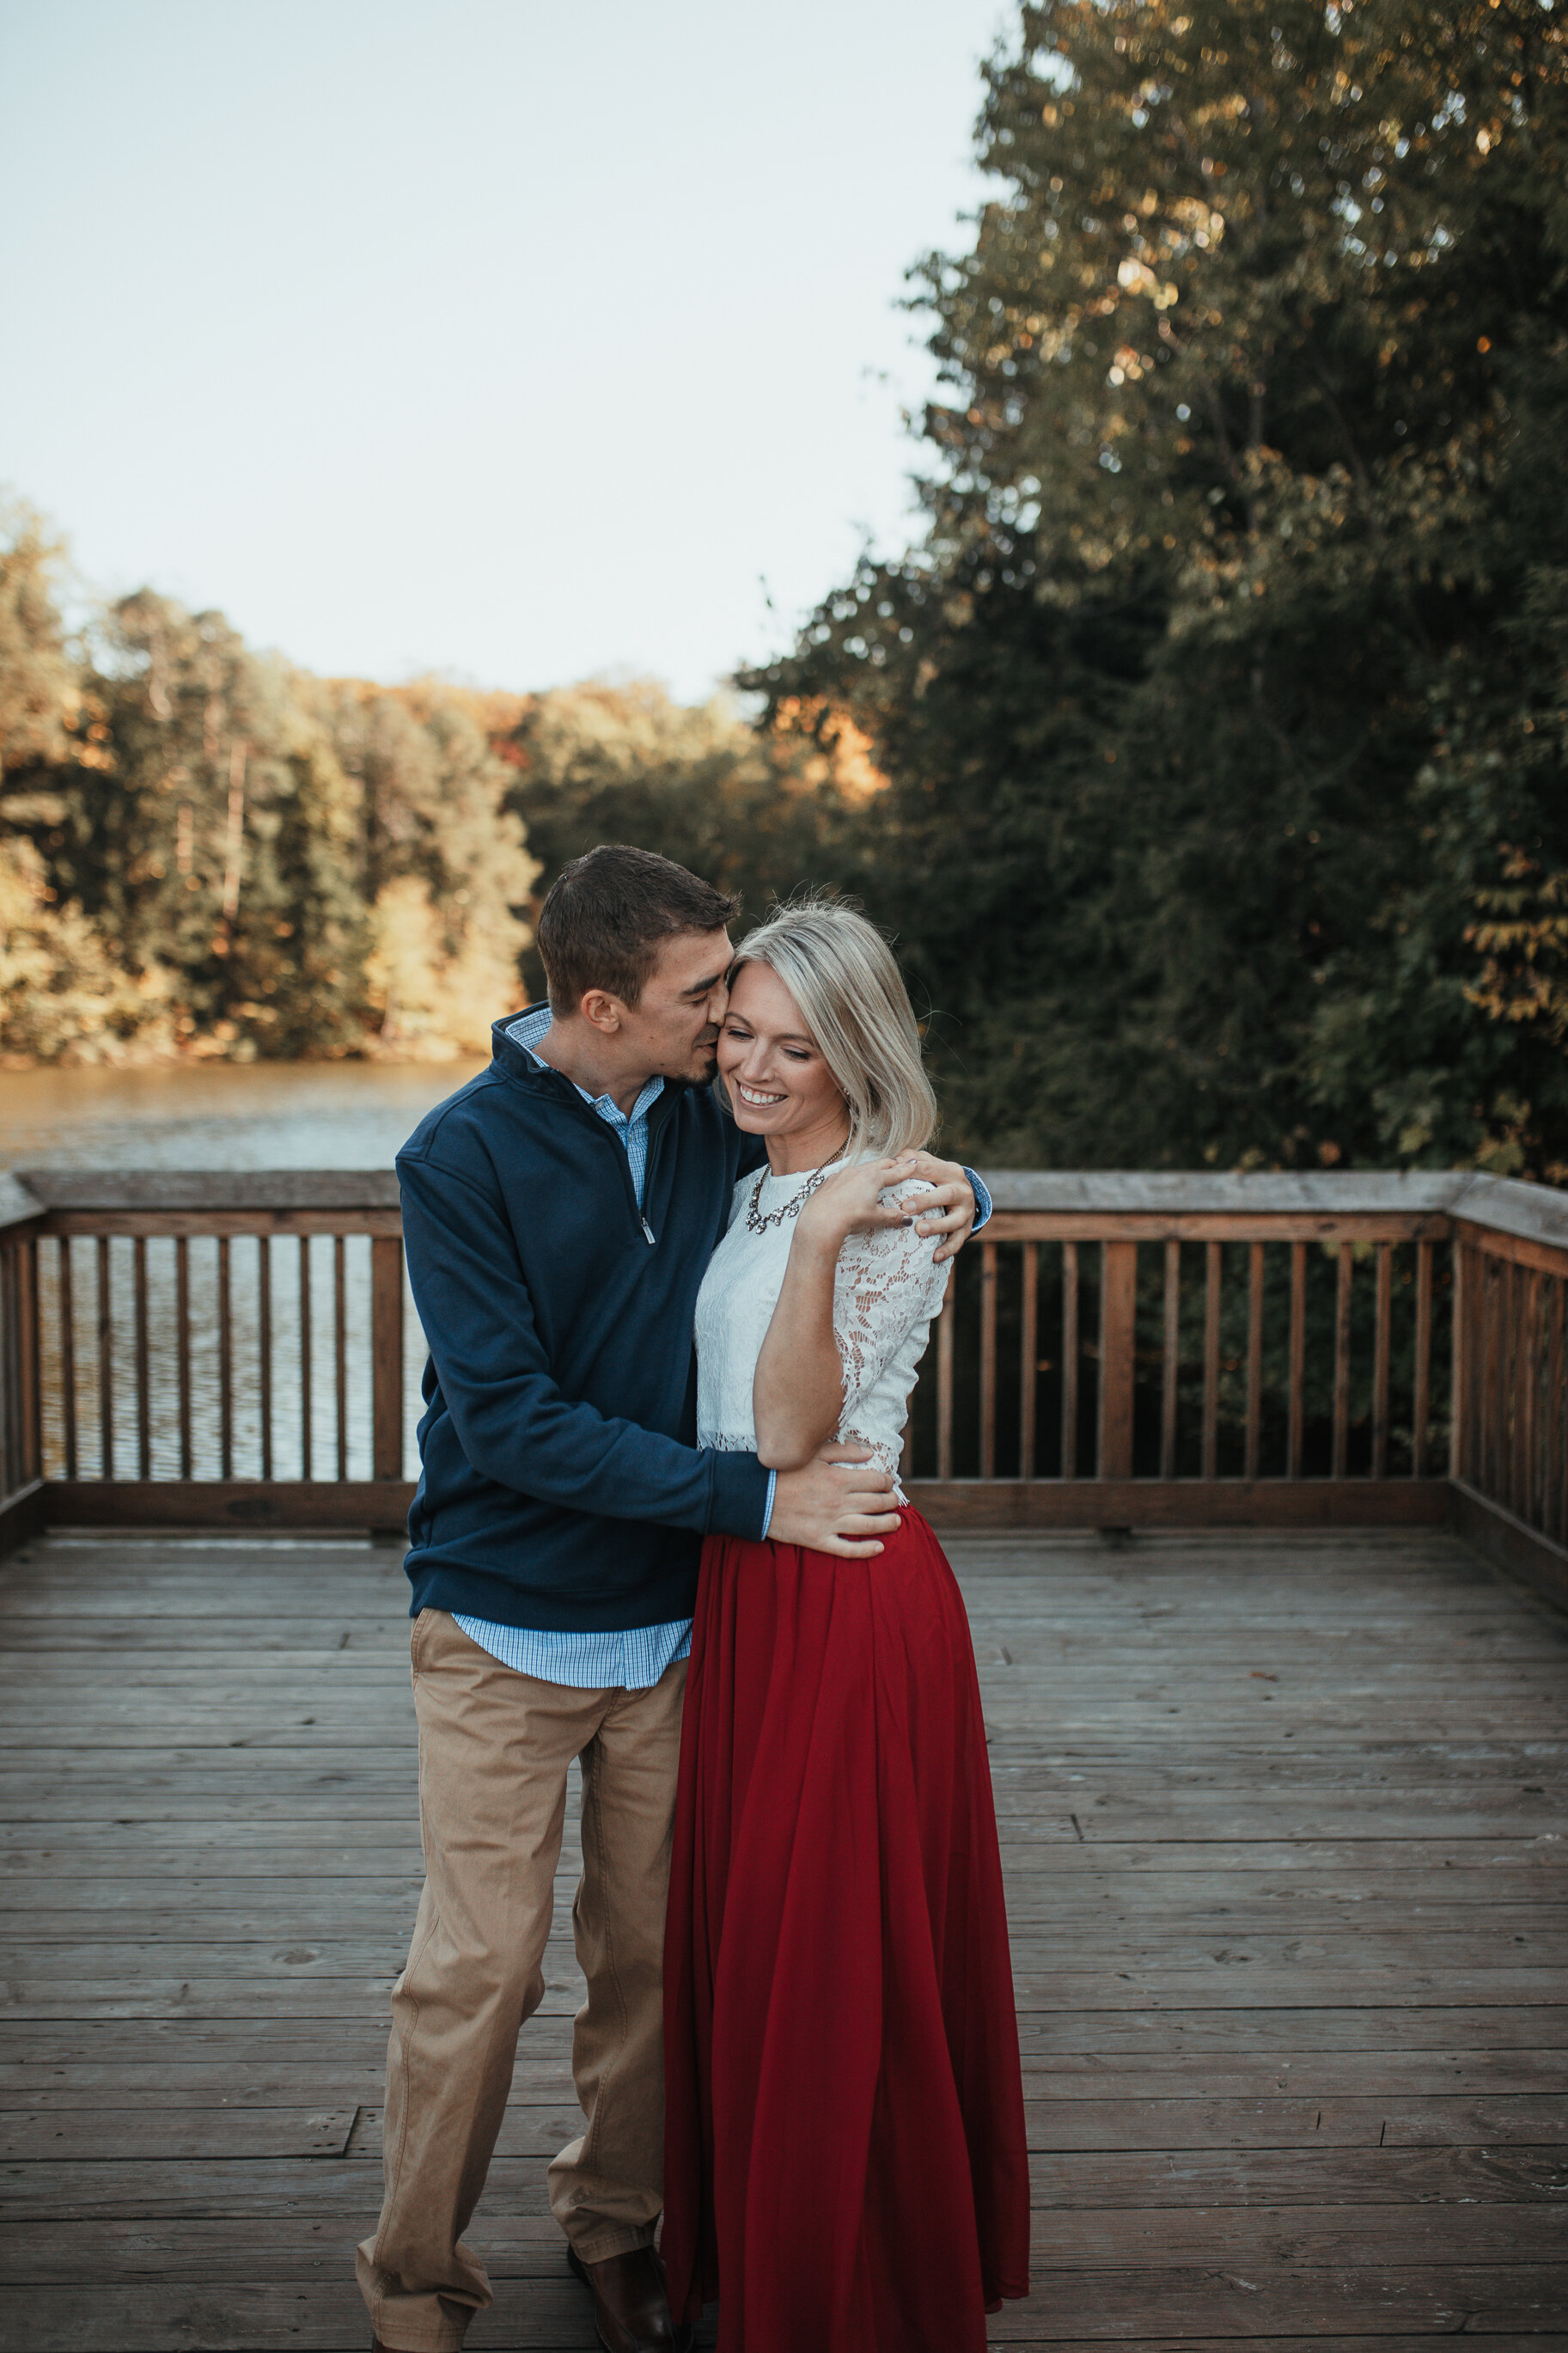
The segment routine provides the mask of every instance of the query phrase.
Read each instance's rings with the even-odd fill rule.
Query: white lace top
[[[843,1442],[865,1444],[896,1482],[909,1398],[932,1320],[943,1303],[949,1269],[932,1264],[939,1239],[903,1227],[851,1234],[841,1249],[836,1273],[834,1330],[844,1371],[844,1399],[837,1434]],[[760,1216],[773,1214],[805,1191],[810,1175],[761,1176],[741,1178],[733,1191],[729,1225],[701,1283],[696,1308],[699,1445],[726,1451],[751,1451],[756,1446],[752,1394],[755,1369],[783,1283],[795,1223],[788,1215],[757,1233],[746,1222],[754,1197]],[[917,1179],[896,1187],[895,1198],[906,1202],[934,1188]]]

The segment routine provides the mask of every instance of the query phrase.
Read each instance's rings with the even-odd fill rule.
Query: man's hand
[[[970,1237],[978,1207],[962,1165],[936,1158],[925,1151],[909,1155],[903,1173],[935,1186],[935,1198],[924,1204],[915,1220],[915,1230],[922,1235],[940,1234],[945,1238],[933,1255],[933,1264],[954,1258]]]
[[[884,1548],[877,1537],[892,1533],[899,1526],[891,1479],[872,1461],[867,1449],[836,1444],[823,1449],[807,1465],[778,1473],[769,1539],[847,1557],[869,1557]]]

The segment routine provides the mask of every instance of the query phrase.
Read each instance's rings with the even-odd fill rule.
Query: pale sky
[[[898,310],[906,267],[934,245],[963,249],[984,185],[968,161],[983,57],[1017,14],[996,0],[800,0],[765,9],[719,0],[542,6],[534,0],[0,0],[0,481],[53,517],[91,590],[113,596],[148,581],[315,670],[397,679],[429,669],[521,690],[615,670],[658,676],[695,700],[737,662],[787,645],[797,619],[847,575],[867,531],[887,550],[906,543],[912,448],[899,415],[932,383],[917,322]]]

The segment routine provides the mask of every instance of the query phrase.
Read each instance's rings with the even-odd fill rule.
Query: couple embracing
[[[549,1002],[497,1026],[491,1067],[426,1118],[398,1159],[410,1279],[430,1350],[409,1558],[426,1889],[393,2008],[384,2124],[384,2206],[358,2264],[379,2348],[454,2353],[491,2290],[463,2234],[480,2195],[510,2088],[520,2029],[539,2004],[571,1761],[581,1762],[583,1869],[573,1921],[588,1996],[574,2022],[574,2074],[586,2125],[549,2167],[550,2201],[608,2353],[674,2353],[714,2296],[724,2353],[981,2353],[986,2308],[1026,2291],[1028,2197],[1019,2063],[995,1828],[972,1645],[952,1569],[897,1482],[907,1401],[949,1269],[977,1213],[970,1175],[924,1154],[935,1110],[902,977],[878,932],[835,902],[786,906],[732,949],[733,901],[654,853],[611,845],[565,869],[539,920]]]

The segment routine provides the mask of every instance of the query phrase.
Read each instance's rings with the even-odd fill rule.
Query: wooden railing
[[[215,1525],[400,1527],[412,1489],[411,1406],[419,1364],[411,1356],[397,1185],[391,1172],[130,1173],[105,1176],[47,1170],[0,1180],[0,1313],[5,1316],[5,1486],[14,1524]]]
[[[1521,1573],[1559,1582],[1568,1574],[1568,1454],[1564,1373],[1568,1196],[1474,1175],[1163,1176],[997,1171],[989,1176],[997,1212],[985,1236],[960,1260],[906,1436],[905,1475],[917,1500],[946,1525],[1100,1526],[1436,1523],[1450,1519]],[[88,1175],[27,1171],[0,1180],[0,1535],[57,1524],[396,1528],[407,1506],[421,1341],[407,1300],[395,1180],[383,1172]]]

